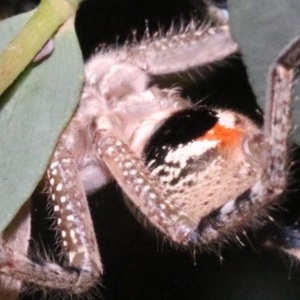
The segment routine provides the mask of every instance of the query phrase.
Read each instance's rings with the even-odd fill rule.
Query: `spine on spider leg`
[[[293,98],[293,92],[292,90],[296,74],[295,70],[300,66],[300,37],[297,37],[284,49],[275,63],[270,69],[269,74],[269,88],[267,96],[268,103],[266,108],[265,135],[268,139],[270,147],[268,171],[266,175],[269,182],[273,189],[278,189],[278,191],[271,191],[272,193],[277,194],[281,192],[285,187],[286,183],[286,158],[288,150],[288,139],[290,127],[290,110]]]
[[[232,39],[227,24],[219,27],[211,27],[205,26],[197,28],[192,26],[183,32],[177,33],[170,33],[164,37],[160,37],[151,41],[144,41],[139,46],[127,48],[126,55],[129,57],[127,59],[140,67],[148,73],[154,75],[165,74],[185,71],[191,68],[197,67],[221,60],[237,51],[238,47],[234,40]]]

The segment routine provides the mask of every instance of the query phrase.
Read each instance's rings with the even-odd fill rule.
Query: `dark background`
[[[255,299],[300,299],[300,273],[296,264],[273,249],[262,247],[268,227],[249,235],[249,240],[241,237],[242,243],[233,242],[225,249],[218,249],[211,253],[194,254],[187,250],[173,248],[140,226],[129,212],[122,200],[120,189],[113,183],[89,199],[105,272],[101,280],[101,285],[85,298],[112,300],[133,299],[165,300],[172,299],[238,300]],[[147,19],[150,33],[154,33],[159,29],[167,29],[172,22],[176,24],[186,23],[193,15],[202,20],[205,13],[205,7],[202,1],[188,0],[97,0],[84,2],[79,10],[76,21],[76,27],[84,58],[87,59],[99,45],[121,45],[127,40],[132,39],[132,33],[135,29],[135,38],[139,40],[145,33],[145,21]],[[260,116],[257,112],[254,96],[248,83],[244,67],[237,54],[225,61],[199,70],[192,81],[185,85],[183,93],[195,101],[202,100],[215,106],[240,110],[260,122]],[[47,218],[46,198],[37,191],[33,198],[33,238],[31,244],[33,251],[44,252],[40,249],[54,249],[54,232],[48,229],[53,222]],[[290,190],[286,207],[282,210],[286,222],[294,223],[297,205],[292,201],[299,198],[295,184]],[[35,1],[0,0],[0,12],[5,6],[7,14],[23,11],[34,5]],[[39,291],[28,295],[22,299],[41,299],[45,292]],[[52,299],[55,295],[50,292],[46,298]],[[172,81],[180,83],[182,75]],[[280,216],[279,223],[284,219]],[[294,216],[290,211],[295,212]]]

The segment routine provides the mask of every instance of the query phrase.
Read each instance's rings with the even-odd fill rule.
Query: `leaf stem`
[[[0,56],[0,95],[5,91],[32,60],[38,52],[43,46],[52,36],[59,27],[62,24],[75,13],[80,0],[42,0],[36,11],[19,33],[10,43]]]

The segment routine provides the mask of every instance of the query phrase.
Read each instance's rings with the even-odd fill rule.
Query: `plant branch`
[[[61,25],[75,13],[80,0],[42,0],[36,11],[19,33],[10,43],[0,56],[0,95],[5,91],[26,67],[44,45],[53,35],[60,25]]]

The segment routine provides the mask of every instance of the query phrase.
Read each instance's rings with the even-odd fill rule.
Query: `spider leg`
[[[265,137],[268,139],[270,152],[268,156],[267,169],[265,179],[268,185],[269,194],[280,194],[286,185],[286,174],[287,168],[286,163],[288,140],[290,125],[290,110],[293,98],[293,91],[292,89],[297,71],[300,65],[300,37],[298,36],[283,50],[274,65],[271,66],[269,73],[269,87],[267,95],[268,102],[267,103],[264,130]]]
[[[231,36],[228,25],[219,26],[214,28],[207,25],[198,26],[193,21],[185,29],[178,32],[171,28],[169,32],[164,36],[160,36],[160,32],[156,37],[142,41],[139,45],[121,48],[117,52],[111,51],[105,52],[101,55],[96,55],[88,62],[86,70],[86,77],[91,79],[90,81],[97,82],[106,72],[106,66],[110,67],[117,64],[126,62],[132,64],[151,75],[161,75],[182,72],[186,72],[187,70],[217,62],[238,51],[238,46]]]
[[[122,141],[113,131],[110,127],[109,116],[101,116],[96,121],[97,127],[94,140],[98,153],[110,170],[116,180],[128,197],[143,214],[146,215],[150,222],[156,225],[161,231],[169,236],[172,240],[182,244],[186,244],[189,234],[195,227],[195,222],[193,221],[177,207],[175,203],[166,195],[163,189],[155,178],[152,177],[146,168],[143,161],[135,156],[127,144]]]
[[[30,225],[31,221],[30,214],[30,201],[26,201],[20,209],[14,218],[2,233],[1,238],[2,245],[0,248],[4,248],[8,247],[16,250],[26,256],[28,250],[30,235]],[[22,285],[22,281],[11,278],[4,275],[0,275],[0,299],[6,299],[15,300],[19,299],[19,293]]]
[[[300,38],[297,37],[285,48],[269,71],[269,90],[267,94],[266,120],[264,126],[264,134],[250,137],[247,142],[247,147],[254,156],[258,155],[265,166],[263,169],[266,170],[261,179],[251,188],[247,190],[236,198],[228,202],[222,207],[213,211],[206,217],[202,219],[190,238],[192,244],[201,242],[208,243],[215,240],[224,234],[230,233],[234,228],[238,229],[241,225],[246,224],[253,220],[253,216],[259,217],[262,212],[266,212],[270,204],[275,202],[286,186],[287,164],[286,159],[288,148],[288,138],[290,126],[289,120],[292,97],[292,89],[295,77],[295,69],[300,66]],[[267,144],[263,141],[266,140]]]
[[[128,53],[129,59],[132,57],[135,64],[143,69],[146,66],[148,74],[155,75],[167,74],[185,71],[196,66],[197,67],[205,65],[219,61],[234,53],[238,50],[238,46],[231,37],[228,26],[226,25],[214,28],[202,26],[198,30],[193,29],[193,23],[192,22],[189,29],[189,26],[186,31],[176,35],[171,35],[164,38],[148,42],[142,43],[139,47],[131,49]]]
[[[57,218],[57,226],[60,227],[61,237],[68,262],[66,266],[61,266],[57,264],[43,261],[31,261],[25,254],[15,251],[11,248],[7,247],[2,247],[0,255],[0,272],[6,276],[10,276],[20,281],[31,282],[39,285],[56,289],[63,289],[77,293],[81,293],[93,286],[102,272],[102,268],[95,235],[84,189],[79,177],[75,161],[71,153],[62,147],[58,147],[54,154],[47,171],[50,188],[50,192],[51,200],[54,205],[54,212]]]

